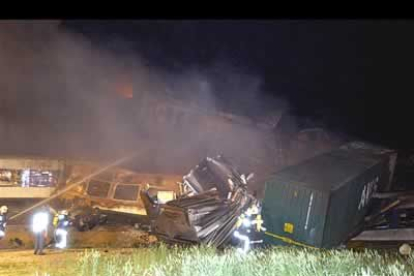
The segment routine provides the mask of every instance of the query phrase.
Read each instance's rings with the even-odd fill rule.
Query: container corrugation
[[[266,181],[262,213],[267,230],[264,239],[265,244],[292,244],[322,248],[330,248],[335,247],[346,241],[353,232],[363,221],[368,209],[371,195],[380,185],[385,186],[389,180],[390,159],[388,155],[367,150],[355,149],[347,147],[332,151],[307,160],[295,166],[290,167],[275,174]]]

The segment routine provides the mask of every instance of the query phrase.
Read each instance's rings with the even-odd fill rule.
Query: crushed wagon
[[[234,237],[234,233],[239,234],[238,230],[241,225],[240,217],[253,215],[252,209],[258,205],[257,199],[248,193],[247,186],[252,174],[247,176],[238,172],[236,168],[221,155],[214,158],[207,157],[185,176],[183,178],[181,195],[174,200],[166,202],[160,202],[156,195],[151,194],[149,189],[141,191],[141,197],[144,203],[150,221],[151,233],[157,236],[162,241],[167,243],[190,244],[205,244],[217,247],[223,246],[231,242]],[[256,215],[260,215],[260,211],[256,211]]]

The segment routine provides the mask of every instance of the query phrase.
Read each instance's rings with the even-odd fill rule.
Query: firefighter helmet
[[[67,210],[61,210],[60,213],[62,215],[66,215],[67,216],[69,214]]]
[[[4,205],[0,207],[0,213],[2,214],[7,213],[8,209],[8,207]]]

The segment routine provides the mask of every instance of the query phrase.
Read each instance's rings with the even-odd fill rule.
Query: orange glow
[[[123,97],[126,98],[130,99],[133,98],[133,88],[131,84],[124,83],[117,86],[116,92]]]

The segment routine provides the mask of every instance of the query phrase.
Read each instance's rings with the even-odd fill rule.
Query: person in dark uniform
[[[0,240],[4,237],[6,233],[7,217],[8,207],[6,206],[1,206],[0,209]]]
[[[66,210],[62,210],[55,216],[53,224],[54,224],[55,228],[55,238],[54,236],[55,242],[55,246],[58,248],[62,249],[66,247],[67,245],[67,241],[68,229],[70,225],[71,221],[70,222],[69,212]]]

